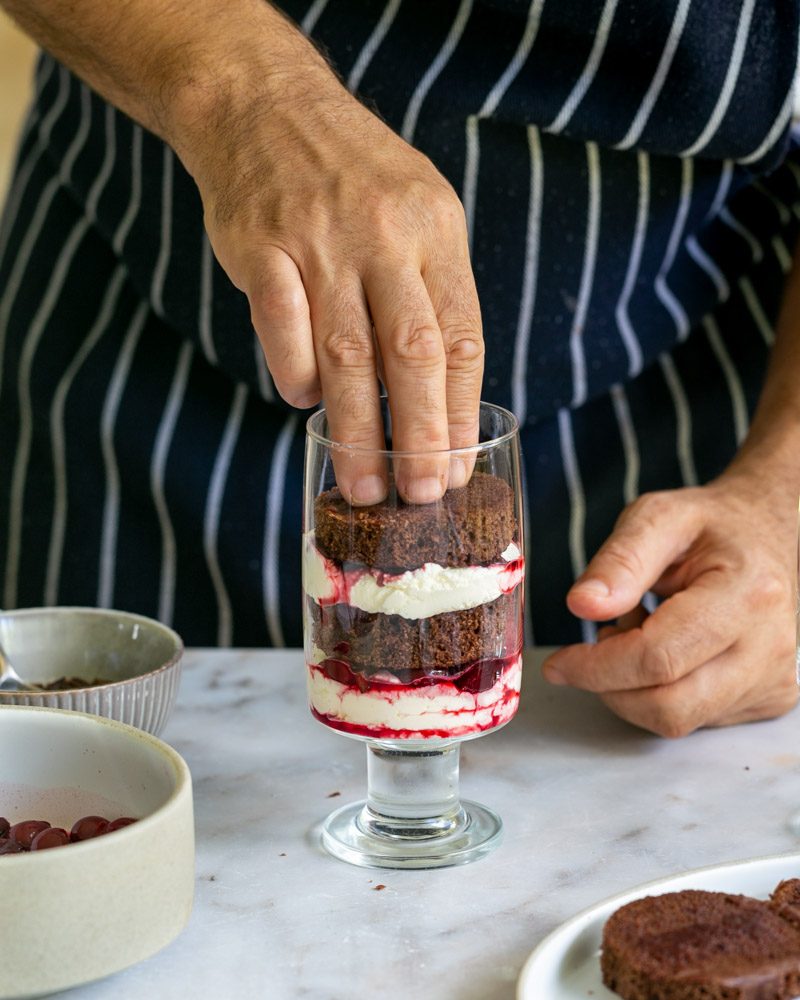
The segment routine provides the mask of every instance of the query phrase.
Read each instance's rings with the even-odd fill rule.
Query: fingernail
[[[351,503],[358,505],[370,505],[380,502],[386,496],[386,487],[382,477],[371,475],[358,479],[354,484],[351,490]]]
[[[434,502],[442,497],[444,490],[440,479],[433,477],[428,477],[419,479],[413,479],[408,482],[405,492],[407,498],[410,502],[422,504]]]
[[[565,685],[566,681],[564,677],[557,668],[548,664],[543,667],[543,673],[545,680],[554,685]]]
[[[469,469],[467,464],[462,458],[452,458],[450,465],[450,475],[449,480],[451,488],[459,488],[465,486],[469,479]]]
[[[595,578],[590,578],[576,582],[571,589],[575,592],[579,591],[591,597],[606,598],[611,595],[611,590],[605,582]]]

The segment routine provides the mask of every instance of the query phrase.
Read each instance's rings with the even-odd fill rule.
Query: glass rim
[[[328,409],[323,407],[315,411],[306,421],[306,434],[314,442],[331,450],[356,455],[366,455],[390,458],[429,458],[433,456],[444,456],[472,454],[489,449],[494,449],[514,438],[519,433],[519,423],[513,412],[501,406],[480,400],[480,409],[501,415],[510,421],[511,427],[501,435],[482,442],[457,448],[404,451],[382,448],[371,448],[339,442],[322,434],[314,425],[323,422]],[[380,400],[387,400],[385,394]]]

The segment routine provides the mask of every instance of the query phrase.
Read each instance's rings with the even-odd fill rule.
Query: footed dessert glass
[[[308,420],[304,496],[303,581],[305,652],[310,709],[317,720],[330,728],[367,744],[367,800],[336,809],[322,824],[322,844],[333,856],[357,865],[394,868],[431,868],[467,863],[489,853],[500,841],[502,820],[487,807],[459,799],[459,744],[504,726],[517,711],[522,670],[524,551],[521,507],[518,426],[512,413],[482,402],[478,445],[444,452],[392,452],[390,418],[384,401],[387,450],[369,451],[332,442],[324,409]],[[337,487],[367,474],[380,476],[385,486],[385,499],[370,506],[350,506]],[[427,503],[407,501],[432,476],[449,485],[441,498]]]

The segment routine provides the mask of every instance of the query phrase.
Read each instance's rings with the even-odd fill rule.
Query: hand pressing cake
[[[640,899],[621,907],[608,919],[603,932],[601,967],[604,984],[627,1000],[790,1000],[800,994],[800,880],[792,879],[780,884],[767,902],[741,895],[689,890]]]
[[[394,492],[381,504],[360,508],[350,507],[335,487],[315,499],[314,530],[304,537],[304,590],[310,613],[309,693],[312,711],[323,722],[350,734],[383,738],[450,738],[474,735],[508,721],[518,706],[521,666],[522,628],[521,585],[524,569],[512,490],[503,479],[476,472],[465,487],[448,491],[438,503],[423,505],[406,504]]]

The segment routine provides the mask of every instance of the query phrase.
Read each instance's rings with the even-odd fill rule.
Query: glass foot
[[[394,817],[390,819],[372,811],[368,803],[360,802],[344,806],[329,815],[322,825],[321,837],[323,848],[339,859],[358,866],[397,869],[422,869],[462,865],[479,859],[497,847],[502,838],[502,821],[496,813],[477,803],[462,800],[457,811],[449,817],[440,816],[430,820],[406,820]]]

